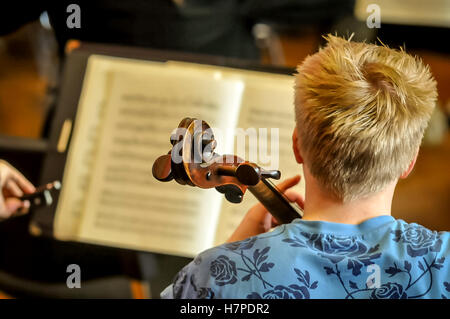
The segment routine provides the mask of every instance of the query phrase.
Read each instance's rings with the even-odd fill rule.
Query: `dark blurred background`
[[[57,101],[65,46],[68,39],[102,43],[108,43],[244,59],[266,65],[294,67],[308,55],[314,53],[323,42],[322,35],[328,33],[348,36],[354,32],[353,40],[375,42],[378,37],[383,43],[392,47],[404,46],[408,52],[420,56],[430,67],[438,83],[439,101],[426,134],[415,169],[408,179],[399,182],[393,205],[393,215],[406,221],[419,223],[434,230],[450,230],[450,133],[448,129],[450,114],[450,54],[448,46],[450,22],[450,0],[413,1],[409,0],[372,1],[320,0],[158,0],[146,1],[142,0],[120,1],[76,1],[81,11],[81,29],[69,29],[66,24],[68,5],[75,1],[41,1],[32,3],[17,1],[1,8],[5,16],[0,23],[0,158],[5,159],[21,171],[35,184],[39,184],[40,170],[45,158],[50,125]],[[116,297],[127,298],[158,297],[158,293],[168,284],[171,277],[189,260],[180,258],[73,243],[58,242],[50,238],[32,237],[28,231],[29,215],[0,222],[0,289],[2,297]],[[81,266],[84,289],[74,292],[66,288],[66,266],[74,262]],[[378,4],[381,10],[381,28],[369,28],[366,20],[371,13],[365,10],[370,3]]]

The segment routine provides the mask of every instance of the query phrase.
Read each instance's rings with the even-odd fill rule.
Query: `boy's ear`
[[[304,163],[304,161],[300,153],[299,146],[298,135],[297,131],[297,127],[294,127],[292,138],[292,142],[293,150],[297,163],[302,164]]]
[[[400,177],[402,179],[406,179],[411,172],[412,171],[417,159],[418,155],[418,151],[417,151],[413,159],[409,165],[409,166],[405,172],[404,171]]]

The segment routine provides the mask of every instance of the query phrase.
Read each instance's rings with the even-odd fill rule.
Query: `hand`
[[[25,194],[29,194],[35,192],[35,187],[17,170],[4,160],[0,160],[0,186],[1,190],[0,199],[0,218],[7,218],[20,210],[21,213],[26,213],[30,205],[29,201],[21,201],[17,199]]]
[[[232,242],[242,240],[268,231],[272,228],[278,225],[278,224],[274,218],[260,202],[251,208],[246,214],[240,224],[232,235],[226,242]],[[277,185],[277,188],[284,193],[290,202],[296,202],[303,210],[304,206],[304,199],[300,194],[288,189],[298,184],[301,178],[299,174],[290,178]]]

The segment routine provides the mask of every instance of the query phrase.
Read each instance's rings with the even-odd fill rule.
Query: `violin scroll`
[[[293,208],[285,196],[271,183],[267,179],[280,179],[281,173],[277,170],[266,170],[253,163],[244,160],[235,155],[220,155],[214,152],[217,144],[211,129],[208,124],[204,121],[193,118],[184,118],[170,136],[170,141],[172,148],[168,153],[157,158],[152,166],[152,174],[158,181],[167,182],[173,180],[182,185],[188,185],[203,188],[214,188],[225,195],[226,199],[233,203],[240,203],[247,189],[251,191],[260,202],[283,224],[301,216],[297,209]]]

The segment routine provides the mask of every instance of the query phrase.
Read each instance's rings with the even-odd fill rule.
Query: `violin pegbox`
[[[154,163],[152,169],[153,176],[158,180],[163,182],[167,182],[173,179],[179,184],[184,185],[196,186],[202,188],[215,188],[227,198],[230,202],[237,203],[241,202],[244,194],[247,187],[239,182],[234,175],[234,170],[243,160],[236,156],[222,156],[214,152],[217,145],[213,132],[209,125],[204,121],[193,118],[184,118],[170,136],[170,141],[172,148],[168,153],[157,158]]]
[[[165,182],[175,179],[176,182],[182,185],[196,186],[202,188],[216,188],[217,191],[224,194],[227,200],[233,203],[239,203],[243,200],[243,196],[248,187],[256,185],[263,178],[273,178],[278,179],[280,175],[279,171],[268,171],[264,170],[257,165],[253,163],[246,161],[235,155],[220,155],[214,152],[217,145],[213,132],[209,125],[204,121],[193,118],[184,118],[170,136],[170,141],[172,148],[166,155],[162,155],[154,162],[152,170],[153,175],[157,180]]]

